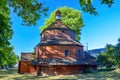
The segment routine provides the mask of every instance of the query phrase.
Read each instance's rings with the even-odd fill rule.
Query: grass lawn
[[[55,79],[60,80],[64,80],[62,79],[67,80],[65,79],[70,80],[120,80],[120,69],[108,71],[106,70],[98,70],[97,72],[93,73],[85,74],[71,75],[66,75],[52,76],[44,76],[46,77],[42,76],[36,76],[29,74],[19,74],[17,73],[17,69],[9,69],[8,71],[4,70],[0,70],[0,80],[54,80],[52,79],[57,80]]]

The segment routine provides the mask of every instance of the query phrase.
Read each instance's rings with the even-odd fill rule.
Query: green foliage
[[[105,67],[109,68],[113,65],[118,65],[116,66],[120,67],[120,39],[119,37],[117,45],[113,46],[114,45],[107,45],[106,48],[106,53],[101,53],[97,58],[98,63],[100,63],[100,65],[107,66]]]
[[[116,65],[116,60],[114,54],[114,46],[109,44],[107,44],[106,48],[106,52],[102,52],[97,58],[97,62],[102,66],[104,66],[108,69],[111,69],[112,67],[112,66]]]
[[[98,15],[98,14],[95,7],[93,7],[92,2],[93,4],[93,0],[79,0],[80,6],[81,6],[83,11],[91,14]],[[113,1],[115,0],[101,0],[101,4],[104,4],[108,6],[109,7],[111,7],[114,2]]]
[[[40,1],[40,3],[36,0],[0,0],[0,65],[2,66],[7,65],[11,65],[15,64],[18,60],[18,57],[13,51],[12,45],[11,47],[9,40],[12,38],[13,31],[11,26],[12,26],[11,22],[10,21],[10,9],[14,9],[13,10],[18,16],[22,18],[22,20],[23,20],[21,24],[30,26],[32,25],[36,25],[37,20],[40,18],[41,14],[45,14],[46,16],[46,10],[47,12],[48,8],[43,6],[43,5]]]
[[[19,59],[19,58],[13,51],[13,47],[11,46],[7,46],[6,48],[4,47],[5,48],[0,48],[0,51],[2,51],[3,53],[0,52],[0,62],[0,66],[11,65],[13,65],[17,63]]]
[[[111,7],[114,2],[114,0],[102,0],[101,3],[102,4],[104,4],[108,6],[109,7]]]
[[[36,0],[0,0],[0,47],[3,47],[10,44],[9,41],[12,37],[13,31],[11,27],[11,25],[12,25],[10,21],[10,16],[9,18],[10,14],[10,9],[14,9],[13,10],[17,15],[23,19],[23,20],[22,24],[25,25],[30,25],[28,26],[35,25],[36,23],[36,22],[40,17],[42,13],[45,14],[47,13],[45,12],[49,9],[46,7],[44,7],[42,3],[40,3]]]
[[[35,25],[37,20],[39,20],[42,12],[44,14],[46,15],[46,11],[49,9],[46,7],[44,7],[43,3],[39,3],[38,0],[8,0],[8,5],[13,8],[15,13],[17,13],[18,16],[22,17],[23,21],[23,23],[21,24],[26,25]]]
[[[79,2],[81,6],[83,11],[91,14],[98,15],[97,10],[96,12],[96,8],[94,8],[92,4],[92,0],[79,0]]]
[[[71,29],[75,31],[76,33],[76,39],[79,40],[80,40],[80,39],[79,35],[82,33],[80,33],[82,26],[83,28],[83,23],[82,16],[80,12],[80,11],[77,10],[72,8],[64,7],[60,7],[59,10],[60,10],[62,14],[61,13],[62,18],[62,22],[66,25]],[[41,28],[41,32],[46,28],[52,23],[56,20],[56,18],[55,14],[56,10],[52,12],[49,18],[47,18],[44,24],[44,26],[39,27]]]
[[[115,47],[115,55],[118,67],[120,67],[120,39],[119,37],[117,45]]]
[[[4,3],[5,4],[1,4],[0,7],[0,66],[4,66],[4,65],[8,64],[8,58],[7,60],[8,56],[8,51],[9,53],[8,49],[8,46],[10,46],[10,42],[9,41],[12,37],[13,32],[11,26],[9,15],[10,10],[9,9],[7,6],[7,1],[5,0],[0,0],[0,3]]]
[[[108,65],[107,63],[106,67],[111,68],[113,66],[111,65],[116,65],[116,59],[114,55],[115,48],[114,47],[114,46],[109,44],[109,45],[106,46],[106,53],[108,60]]]
[[[85,73],[92,73],[96,71],[92,69],[94,68],[89,67],[85,69]]]
[[[98,65],[105,66],[106,56],[107,55],[103,52],[101,53],[99,53],[101,54],[97,56],[97,62],[100,64]]]
[[[0,5],[0,47],[5,47],[3,46],[9,45],[9,41],[7,40],[11,39],[13,33],[10,22],[9,13],[9,8],[7,6],[7,2],[5,2],[5,0],[3,2],[5,4]],[[3,0],[0,0],[0,3],[2,3],[2,1]]]

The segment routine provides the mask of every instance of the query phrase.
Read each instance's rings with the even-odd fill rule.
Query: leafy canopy
[[[115,47],[115,55],[118,67],[120,68],[120,39],[119,37],[117,45]]]
[[[10,19],[10,10],[13,11],[11,10],[12,8],[14,13],[15,12],[18,16],[22,18],[22,20],[23,20],[21,24],[30,26],[33,25],[37,24],[36,22],[38,21],[43,12],[43,14],[46,14],[46,11],[49,9],[46,7],[44,7],[42,3],[40,3],[36,0],[0,0],[0,47],[1,47],[5,46],[9,44],[9,41],[12,37],[13,31],[11,27],[12,25]]]
[[[84,12],[96,15],[98,15],[98,14],[95,7],[94,7],[92,3],[93,3],[93,0],[79,0],[80,5],[82,8],[82,9]],[[109,6],[107,7],[111,7],[114,2],[114,0],[101,0],[100,2],[102,6],[103,4]],[[95,0],[94,1],[95,3]]]
[[[68,26],[68,27],[76,32],[76,39],[79,40],[80,40],[80,37],[79,37],[82,26],[83,28],[83,23],[82,16],[79,10],[77,10],[72,8],[64,7],[60,7],[59,10],[60,10],[62,14],[61,13],[62,18],[63,19],[61,19],[64,24]],[[44,26],[41,26],[40,28],[41,32],[46,28],[52,23],[56,20],[56,16],[55,13],[57,9],[55,10],[51,13],[50,17],[45,20]]]
[[[46,5],[40,2],[37,1],[39,0],[7,0],[8,6],[13,8],[13,10],[18,16],[22,18],[23,22],[21,23],[24,25],[28,25],[29,26],[37,24],[36,21],[40,19],[40,17],[42,14],[42,13],[46,15],[46,10],[47,12],[48,8],[43,6]]]
[[[16,62],[15,60],[18,59],[17,55],[15,55],[14,51],[13,53],[13,48],[10,47],[12,47],[10,43],[10,39],[12,38],[13,31],[11,26],[12,26],[10,18],[10,11],[13,11],[11,10],[12,8],[14,13],[15,12],[18,16],[22,18],[22,23],[20,24],[25,25],[31,26],[32,25],[36,25],[37,19],[38,21],[42,13],[45,14],[47,13],[45,12],[49,9],[48,8],[43,6],[43,4],[38,2],[38,0],[0,0],[0,65],[4,66],[5,65],[12,64]],[[6,50],[10,49],[9,50],[9,51]],[[11,60],[13,61],[8,61]]]
[[[14,65],[18,62],[19,58],[13,51],[13,46],[6,46],[8,47],[0,48],[0,51],[5,52],[3,53],[0,52],[0,66],[10,65],[10,66]]]
[[[110,44],[107,44],[106,47],[106,52],[102,52],[98,57],[97,55],[97,61],[101,66],[105,66],[107,69],[111,69],[114,64],[115,67],[116,63],[116,59],[114,55],[114,46]]]

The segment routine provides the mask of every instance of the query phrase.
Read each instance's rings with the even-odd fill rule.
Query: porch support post
[[[39,65],[36,65],[35,77],[36,76],[40,75],[39,74]]]

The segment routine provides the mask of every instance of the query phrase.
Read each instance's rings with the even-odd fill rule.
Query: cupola
[[[56,12],[56,20],[61,20],[61,13],[58,9]]]

